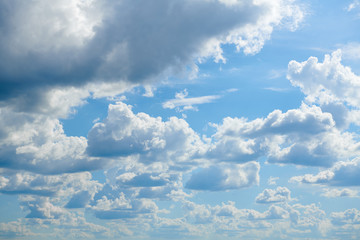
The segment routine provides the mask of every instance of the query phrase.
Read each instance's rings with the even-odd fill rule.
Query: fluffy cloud
[[[332,223],[336,225],[340,225],[349,224],[353,225],[356,224],[360,224],[360,211],[356,209],[349,209],[343,212],[333,212],[331,215]]]
[[[224,191],[223,190],[237,189],[259,184],[259,173],[260,167],[259,163],[255,162],[249,162],[249,163],[234,165],[236,164],[231,165],[227,164],[213,166],[195,171],[187,183],[185,187],[190,189],[197,190]]]
[[[59,120],[45,115],[28,113],[17,112],[10,108],[0,108],[0,117],[1,121],[0,126],[0,167],[11,169],[25,170],[34,172],[51,174],[58,173],[83,171],[101,168],[104,164],[102,160],[87,157],[85,154],[87,143],[85,137],[70,137],[65,134],[62,126]]]
[[[360,170],[360,159],[358,158],[353,160],[345,162],[341,161],[336,164],[332,168],[320,172],[316,175],[308,174],[301,176],[291,177],[290,181],[294,182],[303,183],[316,184],[320,184],[336,186],[360,186],[360,177],[358,173]]]
[[[108,116],[104,122],[95,124],[88,135],[88,144],[87,151],[89,155],[96,156],[113,157],[134,155],[139,156],[139,161],[144,163],[165,162],[171,165],[175,165],[179,162],[186,162],[203,152],[206,148],[199,136],[194,132],[184,120],[172,117],[167,121],[162,121],[161,117],[155,118],[143,113],[134,114],[128,105],[119,102],[115,105],[109,105]]]
[[[197,58],[212,56],[219,60],[224,59],[221,55],[221,44],[234,44],[247,54],[256,53],[261,49],[265,41],[269,39],[274,27],[285,26],[294,29],[303,18],[303,11],[291,0],[231,2],[225,1],[190,1],[186,0],[177,2],[159,1],[150,4],[146,1],[124,1],[117,3],[110,1],[54,1],[50,4],[45,0],[22,3],[22,1],[0,2],[1,15],[3,16],[0,27],[1,35],[0,47],[2,54],[0,68],[0,80],[2,84],[0,99],[8,99],[15,95],[42,87],[43,89],[50,86],[76,86],[100,79],[110,81],[125,81],[140,82],[161,75],[176,74],[181,72]]]
[[[239,235],[243,238],[256,235],[261,238],[267,237],[272,239],[291,238],[295,236],[312,237],[316,236],[323,237],[328,236],[332,227],[330,221],[326,216],[325,212],[314,204],[306,205],[297,204],[291,205],[284,203],[280,205],[271,205],[265,212],[260,212],[253,209],[240,209],[236,207],[234,202],[223,203],[220,205],[213,206],[194,203],[186,200],[183,204],[186,221],[195,224],[197,228],[189,230],[196,233],[196,229],[210,233],[216,232],[220,236],[233,236],[234,233],[238,239]],[[182,221],[182,226],[186,225]],[[202,232],[201,236],[205,236]]]
[[[131,201],[127,199],[123,193],[117,198],[113,199],[109,199],[105,196],[98,200],[92,208],[94,211],[96,217],[100,219],[116,219],[131,218],[135,218],[140,215],[157,213],[158,209],[157,205],[150,199],[136,199]]]
[[[358,93],[360,89],[360,77],[353,73],[350,67],[343,66],[341,63],[341,50],[337,50],[330,55],[325,55],[324,61],[321,64],[316,57],[311,57],[306,61],[300,63],[295,61],[291,61],[288,66],[288,78],[294,86],[298,86],[307,96],[307,100],[313,102],[318,102],[321,104],[326,104],[339,101],[355,107],[359,106],[360,100]]]
[[[256,159],[262,156],[268,156],[268,162],[275,163],[289,163],[301,165],[320,166],[330,166],[336,161],[356,156],[358,149],[357,144],[352,134],[340,132],[335,126],[335,123],[330,113],[321,111],[321,108],[314,105],[310,106],[303,103],[299,109],[291,109],[284,113],[278,110],[273,111],[265,118],[260,118],[250,121],[243,118],[232,118],[228,117],[224,119],[221,125],[212,124],[217,130],[213,137],[213,142],[206,155],[208,157],[226,161],[243,162]]]
[[[275,189],[266,189],[256,197],[256,203],[267,204],[271,203],[286,202],[291,200],[291,198],[290,194],[291,194],[290,190],[285,187],[279,187]]]
[[[29,216],[40,218],[39,216],[45,216],[42,212],[40,215],[39,209],[45,209],[45,206],[55,210],[60,213],[66,212],[61,207],[53,205],[52,201],[63,204],[68,208],[84,208],[93,198],[96,193],[102,188],[103,185],[91,179],[92,178],[91,174],[87,172],[79,173],[55,175],[47,175],[35,174],[27,172],[19,172],[13,173],[12,171],[6,172],[1,173],[5,176],[0,178],[0,193],[5,194],[16,194],[26,198],[22,204],[32,211]]]

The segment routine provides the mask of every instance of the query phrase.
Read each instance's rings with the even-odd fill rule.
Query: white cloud
[[[64,204],[66,208],[84,208],[93,198],[96,193],[102,188],[102,184],[95,181],[91,180],[92,176],[89,172],[55,175],[44,175],[25,172],[19,172],[13,173],[12,171],[6,172],[2,173],[5,177],[0,178],[0,193],[5,194],[16,194],[22,196],[28,196],[32,201],[26,201],[22,205],[37,211],[37,214],[41,214],[36,209],[41,205],[52,207],[52,202]],[[56,206],[57,211],[66,212],[59,207]],[[36,203],[29,203],[34,202],[41,201],[40,205]]]
[[[351,3],[350,3],[346,9],[348,12],[349,12],[360,6],[360,2],[357,0],[355,0]]]
[[[356,209],[352,208],[354,209],[349,209],[343,212],[333,212],[331,215],[332,223],[335,225],[346,225],[344,224],[356,225],[360,224],[360,211]]]
[[[360,170],[360,159],[357,158],[350,161],[341,161],[337,163],[331,168],[327,170],[322,171],[315,175],[309,174],[302,176],[296,176],[291,178],[290,181],[293,182],[303,183],[316,184],[330,185],[335,186],[360,186],[360,176],[358,173]]]
[[[1,167],[31,171],[41,173],[54,173],[73,172],[97,169],[104,166],[104,161],[99,159],[89,158],[84,154],[86,149],[87,143],[85,137],[70,137],[65,134],[62,126],[59,120],[45,115],[39,114],[25,113],[14,111],[10,107],[0,108],[1,115],[0,116],[0,154],[1,158],[0,163]]]
[[[143,113],[134,114],[129,106],[120,102],[115,105],[109,105],[108,116],[103,122],[95,124],[88,134],[88,145],[87,152],[92,156],[112,157],[139,156],[139,161],[148,164],[159,162],[165,162],[170,165],[175,165],[181,162],[186,162],[205,151],[206,147],[198,135],[191,129],[186,121],[172,116],[168,121],[164,121],[159,117],[155,118]]]
[[[188,93],[186,89],[182,92],[176,93],[175,98],[167,101],[162,104],[163,108],[167,108],[172,109],[182,107],[181,111],[193,109],[195,109],[193,105],[197,105],[201,104],[210,103],[217,99],[221,98],[221,96],[219,95],[211,95],[207,96],[195,97],[188,98]]]
[[[209,158],[225,161],[244,162],[254,160],[262,156],[268,156],[268,162],[284,164],[288,163],[301,165],[320,166],[331,166],[334,162],[349,157],[355,157],[358,153],[358,148],[355,140],[355,136],[347,132],[343,133],[336,129],[334,121],[331,114],[327,112],[323,112],[320,107],[314,105],[310,106],[303,103],[299,109],[291,109],[284,113],[279,110],[272,111],[266,118],[260,118],[250,121],[244,118],[232,118],[228,117],[224,119],[222,124],[213,124],[217,131],[212,137],[212,142],[209,150],[206,155]]]
[[[325,189],[324,193],[321,195],[329,198],[346,197],[359,197],[358,192],[357,190],[353,190],[348,188],[345,188],[341,189]]]
[[[102,199],[98,200],[93,208],[96,217],[100,219],[112,219],[135,218],[143,214],[153,214],[157,212],[158,208],[156,204],[151,200],[149,199],[136,199],[129,202],[124,198],[119,200],[119,198],[114,199],[114,200],[103,197]]]
[[[255,185],[259,184],[259,176],[260,164],[256,162],[250,162],[243,164],[231,164],[214,165],[194,172],[189,180],[184,187],[191,189],[198,190],[221,191],[234,189],[238,189]]]
[[[275,189],[266,189],[256,197],[256,203],[265,204],[282,202],[286,202],[291,201],[291,197],[290,194],[291,194],[290,190],[285,187],[278,187]]]
[[[267,183],[269,184],[267,185],[276,185],[276,181],[279,180],[279,177],[274,177],[270,176]]]
[[[10,239],[20,237],[30,236],[34,236],[35,234],[31,232],[27,226],[21,221],[13,221],[11,222],[6,222],[8,223],[2,222],[0,224],[0,237],[6,239]]]
[[[360,89],[360,77],[353,73],[350,67],[344,66],[341,64],[342,50],[338,50],[329,55],[325,55],[324,61],[321,64],[316,57],[311,57],[306,61],[300,63],[293,60],[288,64],[288,78],[294,86],[298,86],[307,96],[307,100],[311,102],[317,102],[321,104],[326,104],[334,102],[344,102],[351,106],[357,107],[360,103],[360,99],[358,93]]]

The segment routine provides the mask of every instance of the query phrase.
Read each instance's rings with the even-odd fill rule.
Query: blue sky
[[[0,1],[0,239],[281,239],[356,239],[360,234],[360,157],[359,127],[360,123],[360,44],[359,40],[360,2],[356,0],[337,1],[301,0],[205,0],[158,1],[126,0],[119,1],[77,0]]]

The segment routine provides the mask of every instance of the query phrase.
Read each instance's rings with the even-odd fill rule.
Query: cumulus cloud
[[[40,173],[52,174],[68,172],[74,172],[98,169],[104,167],[104,162],[99,159],[91,158],[85,155],[87,143],[85,137],[70,137],[65,134],[62,126],[59,120],[46,115],[29,113],[17,112],[10,108],[0,108],[0,117],[1,121],[0,126],[0,167],[10,169],[25,170]]]
[[[260,164],[256,162],[251,162],[243,164],[233,165],[226,164],[210,166],[209,168],[204,168],[194,172],[189,180],[184,187],[191,189],[196,190],[221,191],[234,189],[238,189],[255,185],[259,184],[259,176]]]
[[[353,225],[356,224],[360,224],[360,211],[356,209],[352,208],[354,209],[349,209],[343,212],[335,212],[331,213],[331,220],[334,225],[342,225],[349,224]]]
[[[299,6],[290,0],[236,2],[232,4],[222,1],[182,1],[176,2],[160,1],[151,4],[146,1],[124,1],[117,3],[110,1],[78,1],[54,1],[50,4],[46,1],[33,1],[25,3],[18,1],[0,3],[2,19],[0,28],[1,34],[0,48],[2,53],[2,60],[0,66],[2,89],[0,99],[7,99],[39,87],[64,86],[78,86],[96,80],[141,82],[160,75],[177,74],[193,63],[197,58],[213,56],[218,60],[224,59],[221,55],[221,44],[234,44],[248,54],[258,52],[270,37],[274,27],[285,26],[294,29],[303,18],[303,13]]]
[[[256,197],[256,203],[265,204],[283,202],[287,202],[291,200],[291,193],[289,189],[285,187],[279,187],[275,189],[266,189]]]
[[[168,121],[163,121],[160,117],[155,118],[143,113],[134,114],[129,106],[120,102],[115,105],[109,105],[108,115],[104,122],[96,123],[90,131],[88,135],[88,142],[87,153],[93,156],[112,157],[117,157],[135,155],[139,156],[139,161],[149,164],[155,162],[166,162],[171,165],[177,162],[186,162],[198,155],[206,149],[204,144],[198,135],[191,129],[186,121],[172,116]]]
[[[218,159],[222,161],[244,162],[253,160],[263,156],[268,156],[268,162],[285,164],[286,163],[311,166],[330,166],[337,161],[343,159],[356,156],[358,150],[356,142],[353,135],[349,133],[343,133],[335,127],[335,123],[330,113],[322,111],[320,107],[314,105],[310,106],[303,103],[299,109],[291,109],[284,113],[278,110],[273,111],[265,118],[260,118],[250,121],[244,118],[232,118],[228,117],[224,119],[222,124],[213,124],[217,131],[213,136],[211,145],[206,155],[209,158]]]
[[[96,193],[102,188],[103,185],[91,179],[92,178],[91,174],[87,172],[79,173],[55,175],[44,175],[25,172],[19,172],[13,173],[12,171],[8,172],[5,171],[0,179],[0,193],[5,194],[14,194],[22,196],[25,199],[31,199],[22,201],[22,205],[29,209],[31,212],[28,217],[45,218],[44,211],[45,207],[49,207],[51,209],[56,209],[57,212],[62,213],[67,212],[58,205],[60,201],[67,208],[84,208],[93,198]],[[53,205],[54,201],[57,205]],[[49,212],[46,216],[50,216]]]
[[[288,64],[288,78],[293,85],[299,87],[307,96],[307,100],[311,102],[317,102],[321,104],[326,104],[334,102],[344,102],[349,105],[355,107],[359,106],[360,101],[358,94],[360,87],[360,77],[353,73],[350,67],[345,66],[341,64],[341,60],[342,54],[341,50],[337,50],[330,55],[326,54],[324,60],[321,64],[316,57],[311,57],[306,61],[300,63],[293,60]]]
[[[302,176],[296,176],[291,178],[290,181],[295,182],[302,183],[315,184],[319,184],[337,186],[360,186],[360,177],[358,173],[360,169],[360,159],[357,158],[350,161],[341,161],[337,163],[331,168],[327,170],[322,171],[315,175],[309,174]]]
[[[100,219],[113,219],[134,218],[144,214],[150,214],[154,213],[158,211],[158,207],[152,200],[148,199],[137,199],[130,201],[122,194],[119,198],[113,199],[109,199],[105,196],[98,200],[92,208],[96,217]]]

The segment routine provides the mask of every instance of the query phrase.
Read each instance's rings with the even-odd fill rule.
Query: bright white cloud
[[[290,190],[285,187],[278,187],[275,189],[266,189],[256,197],[256,203],[265,204],[283,202],[287,202],[291,200],[291,194]]]
[[[338,50],[329,55],[325,55],[324,61],[321,64],[316,57],[311,57],[306,61],[300,63],[293,60],[288,64],[288,78],[294,86],[300,87],[300,88],[307,96],[307,100],[311,102],[317,102],[321,104],[326,104],[334,102],[344,102],[349,105],[356,107],[360,105],[360,99],[358,93],[360,89],[360,77],[353,73],[350,67],[344,66],[341,64],[342,50]]]
[[[349,157],[355,157],[358,151],[357,144],[352,134],[348,133],[343,133],[335,128],[335,123],[330,113],[321,111],[321,108],[314,105],[310,106],[303,103],[299,109],[291,109],[284,113],[279,110],[275,110],[265,118],[260,118],[250,121],[244,118],[224,118],[223,123],[219,125],[213,124],[217,131],[213,136],[213,142],[206,156],[210,158],[214,158],[223,161],[227,161],[244,162],[256,159],[262,156],[267,156],[270,163],[289,163],[301,165],[320,166],[330,166],[337,161]]]
[[[189,126],[184,120],[172,117],[167,121],[163,121],[160,117],[155,118],[143,113],[134,114],[129,106],[120,102],[115,105],[109,105],[108,115],[104,122],[96,123],[88,135],[88,146],[87,151],[90,155],[107,157],[130,156],[130,155],[139,156],[139,161],[149,164],[157,162],[165,162],[172,165],[182,162],[186,162],[205,151],[206,147],[200,138]]]
[[[0,167],[24,170],[42,173],[56,173],[73,172],[89,170],[101,168],[105,161],[87,157],[85,154],[87,143],[85,137],[70,137],[65,134],[62,126],[59,120],[46,115],[38,114],[24,113],[15,111],[10,108],[0,108],[0,129],[0,154],[1,158],[0,163]]]

